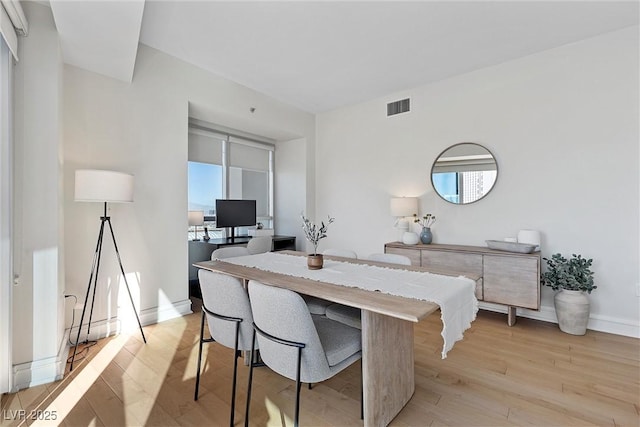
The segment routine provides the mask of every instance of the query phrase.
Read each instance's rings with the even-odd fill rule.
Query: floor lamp
[[[127,280],[118,249],[110,218],[107,214],[107,202],[133,202],[133,176],[125,173],[101,170],[75,170],[75,201],[92,202],[100,202],[104,204],[104,215],[100,217],[101,223],[85,299],[70,367],[72,371],[82,327],[92,286],[93,290],[87,330],[87,343],[89,336],[97,285],[105,227],[107,223],[112,238],[119,265],[143,340],[146,344],[146,340]]]

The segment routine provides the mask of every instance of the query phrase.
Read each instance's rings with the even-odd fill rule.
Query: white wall
[[[145,323],[171,314],[171,305],[183,312],[188,309],[187,230],[187,187],[188,115],[213,123],[271,137],[292,135],[312,141],[315,135],[315,122],[313,116],[241,86],[218,77],[146,46],[140,44],[133,82],[128,84],[67,65],[64,71],[64,122],[66,266],[68,292],[84,297],[97,235],[102,205],[73,202],[74,171],[79,168],[103,168],[133,173],[135,177],[135,200],[133,204],[112,205],[110,212],[123,262]],[[116,289],[108,296],[106,291],[119,277],[112,248],[108,245],[104,248],[94,320],[109,319],[117,313]],[[130,311],[130,303],[125,298],[120,305],[123,315]],[[295,171],[305,181],[303,168]],[[252,106],[257,109],[253,114],[248,110]],[[290,196],[304,198],[304,193]]]
[[[317,118],[316,217],[328,214],[337,217],[321,247],[342,247],[355,249],[360,256],[382,251],[384,243],[398,238],[388,211],[390,196],[420,196],[421,214],[431,212],[439,218],[433,229],[435,242],[485,246],[484,240],[515,236],[520,228],[534,228],[543,232],[543,256],[578,253],[594,259],[595,280],[598,287],[591,295],[592,311],[590,327],[638,336],[640,299],[635,295],[639,276],[639,234],[638,27],[632,27],[383,98],[322,114]],[[437,156],[446,146],[465,141],[477,142],[490,149],[498,160],[499,174],[495,189],[482,201],[466,206],[449,205],[434,194],[430,181],[430,167]],[[386,119],[385,103],[411,96],[412,112]],[[552,290],[544,287],[541,316],[554,321]]]
[[[62,61],[57,34],[50,9],[30,2],[23,5],[30,24],[29,36],[20,40],[20,60],[15,69],[14,227],[14,269],[19,278],[18,284],[13,291],[13,341],[14,387],[19,388],[55,379],[60,376],[64,368],[59,356],[64,330],[64,241],[63,234],[62,169],[61,144]]]
[[[306,168],[305,160],[307,156],[308,147],[303,139],[294,140],[278,142],[276,146],[276,155],[274,164],[275,174],[274,190],[276,199],[274,216],[276,220],[274,227],[276,234],[296,236],[296,246],[298,250],[305,250],[306,242],[301,226],[300,212],[311,212],[308,203]]]

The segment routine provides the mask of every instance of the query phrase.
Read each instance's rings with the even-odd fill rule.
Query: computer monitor
[[[235,235],[235,227],[248,226],[253,226],[257,224],[256,209],[256,200],[244,200],[222,199],[216,199],[216,226],[219,228],[227,227],[231,228],[231,238],[233,239]]]

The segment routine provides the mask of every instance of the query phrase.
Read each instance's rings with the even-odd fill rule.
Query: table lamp
[[[404,218],[416,216],[417,215],[418,209],[418,199],[414,197],[392,197],[390,201],[390,207],[391,215],[397,218],[394,227],[400,229],[403,233],[401,238],[403,243],[408,244],[414,244],[418,243],[419,239],[418,235],[414,232],[410,232],[409,221]]]
[[[194,226],[195,228],[195,235],[194,239],[191,240],[195,241],[200,241],[200,240],[197,235],[198,226],[203,226],[204,224],[204,211],[188,211],[188,218],[189,226]]]

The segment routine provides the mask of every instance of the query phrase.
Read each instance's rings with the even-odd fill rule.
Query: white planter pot
[[[563,332],[575,335],[585,335],[589,318],[590,304],[588,297],[583,291],[562,290],[555,294],[554,301],[557,318],[559,327]]]

